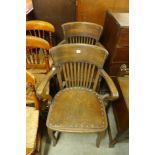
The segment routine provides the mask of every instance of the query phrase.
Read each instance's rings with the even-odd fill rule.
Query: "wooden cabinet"
[[[118,76],[122,70],[123,66],[127,65],[126,66],[128,69],[129,63],[129,34],[128,13],[115,13],[108,11],[106,15],[106,19],[105,20],[103,33],[101,38],[101,42],[108,51],[109,52],[109,56],[106,63],[105,68],[109,75],[114,76]]]

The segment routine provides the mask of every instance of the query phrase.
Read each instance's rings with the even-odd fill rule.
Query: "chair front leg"
[[[101,140],[104,138],[105,134],[106,131],[102,131],[104,132],[99,132],[97,133],[96,146],[97,147],[99,148]]]
[[[51,140],[53,144],[53,146],[55,146],[57,141],[55,135],[54,136],[54,131],[50,129],[48,129],[48,133],[49,137]]]

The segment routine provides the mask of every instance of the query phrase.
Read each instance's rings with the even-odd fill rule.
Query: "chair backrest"
[[[66,23],[62,25],[64,36],[64,37],[68,44],[69,43],[82,43],[95,45],[97,41],[98,42],[99,41],[103,28],[102,26],[94,23],[84,22],[68,22],[70,23]]]
[[[55,30],[54,26],[50,23],[44,21],[36,20],[30,20],[32,21],[27,21],[26,24],[26,29],[27,35],[30,35],[39,37],[44,39],[48,41],[51,47],[52,47],[53,43],[52,33],[56,32],[55,31]]]
[[[36,110],[40,109],[39,108],[39,101],[36,95],[35,88],[36,80],[34,76],[29,72],[26,70],[26,101],[27,99],[26,103],[28,100],[33,100],[35,107]]]
[[[99,74],[98,69],[103,68],[103,66],[108,55],[108,52],[103,48],[91,45],[83,44],[64,44],[51,48],[50,53],[52,56],[55,66],[58,70],[57,75],[59,83],[60,89],[62,89],[65,87],[84,87],[96,90],[96,86],[98,85],[99,78]]]
[[[50,47],[49,43],[45,40],[41,38],[32,36],[26,36],[26,68],[29,69],[46,69],[47,73],[48,72],[50,68],[49,63],[49,51]]]

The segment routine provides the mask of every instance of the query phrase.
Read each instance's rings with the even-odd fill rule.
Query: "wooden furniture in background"
[[[109,146],[112,147],[118,142],[119,142],[127,138],[129,138],[129,76],[125,76],[123,77],[113,77],[114,82],[119,92],[119,99],[115,101],[114,102],[112,105],[114,116],[116,121],[117,129],[117,133],[115,137],[112,137],[110,125],[108,129],[109,133],[109,138],[110,142]]]
[[[52,66],[53,60],[52,62],[52,58],[49,55],[49,51],[50,47],[49,43],[45,40],[41,38],[33,36],[26,36],[26,69],[34,75],[37,80],[35,87],[37,88],[39,84],[45,77],[46,73],[48,73],[48,72]],[[46,99],[49,97],[50,99],[49,90],[49,82],[44,90],[44,94],[43,98]]]
[[[109,12],[108,10],[106,17],[104,25],[103,36],[102,34],[101,42],[108,51],[109,52],[109,56],[108,58],[105,66],[106,70],[110,76],[119,76],[120,73],[121,75],[121,71],[124,72],[123,68],[125,65],[127,69],[129,65],[129,14],[127,13],[119,13]]]
[[[58,43],[63,40],[63,33],[61,27],[62,24],[68,22],[77,21],[81,21],[90,22],[98,24],[103,25],[107,9],[108,10],[109,9],[113,11],[122,12],[128,12],[129,10],[129,0],[80,0],[65,0],[65,4],[63,0],[56,1],[54,0],[31,0],[33,1],[33,5],[34,11],[33,9],[35,19],[40,20],[46,21],[54,24],[54,25],[56,29],[56,37],[57,43]]]
[[[76,1],[74,0],[57,0],[59,1],[53,0],[33,0],[34,14],[34,15],[37,20],[41,20],[46,21],[53,24],[54,25],[56,30],[55,32],[55,36],[57,43],[58,43],[63,40],[63,34],[62,30],[61,25],[66,22],[76,21]]]
[[[77,21],[83,21],[96,23],[102,25],[103,25],[105,18],[107,9],[108,10],[120,12],[128,12],[129,10],[129,0],[94,0],[76,0],[77,2]]]
[[[38,133],[39,121],[39,101],[36,95],[35,86],[36,80],[35,78],[30,72],[26,71],[26,106],[27,104],[26,109],[26,155],[29,155],[34,153],[35,152],[39,152],[40,150],[38,146],[38,144],[41,142],[37,140],[40,140],[39,135],[40,137],[39,131]],[[30,104],[34,104],[34,106],[29,106]]]
[[[54,61],[55,68],[49,72],[38,88],[37,91],[38,96],[42,95],[42,90],[48,81],[56,74],[59,82],[60,91],[56,94],[50,107],[46,124],[48,128],[48,133],[51,138],[54,146],[56,143],[56,138],[53,131],[63,132],[86,133],[90,133],[95,132],[99,134],[96,141],[96,146],[99,147],[102,138],[107,128],[107,120],[104,102],[107,100],[114,100],[118,98],[118,93],[116,88],[112,80],[108,75],[102,68],[109,53],[103,48],[86,44],[64,44],[56,47],[53,47],[50,51]],[[96,90],[100,78],[104,79],[109,87],[111,94],[99,95]]]
[[[56,32],[55,31],[55,30],[54,26],[50,23],[44,21],[36,20],[29,20],[31,21],[27,21],[26,24],[26,29],[27,35],[30,35],[39,37],[44,39],[48,41],[50,45],[51,48],[53,45],[53,41],[51,41],[55,38],[52,38],[52,33]]]

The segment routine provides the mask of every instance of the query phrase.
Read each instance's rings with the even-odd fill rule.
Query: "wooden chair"
[[[54,146],[56,143],[56,138],[54,134],[55,131],[62,132],[86,133],[91,133],[95,132],[99,134],[96,141],[96,146],[99,147],[102,138],[107,128],[107,118],[105,108],[104,101],[110,100],[114,100],[118,98],[118,93],[116,88],[112,80],[108,75],[102,68],[109,53],[105,49],[93,45],[81,44],[65,44],[54,47],[50,50],[50,54],[52,55],[55,65],[46,76],[44,80],[38,87],[37,92],[38,96],[42,95],[42,90],[51,78],[56,74],[59,82],[60,91],[56,95],[52,101],[48,115],[46,124],[48,128],[48,132],[51,138]],[[109,94],[99,95],[96,91],[97,86],[99,83],[100,78],[104,78],[109,87],[111,93]]]
[[[66,23],[62,25],[62,27],[64,35],[64,39],[61,43],[61,44],[68,43],[81,43],[94,45],[101,46],[101,43],[100,45],[99,41],[103,28],[102,26],[94,23],[86,22],[68,22],[70,23]]]
[[[53,63],[52,59],[49,55],[49,51],[50,47],[49,43],[45,40],[44,39],[32,36],[26,36],[26,69],[34,75],[37,80],[35,87],[37,88],[39,83],[43,80],[46,74],[50,69]],[[48,83],[44,91],[44,95],[43,99],[47,99],[50,98],[49,91],[49,83]]]
[[[26,154],[29,155],[35,153],[33,152],[38,152],[41,150],[38,147],[38,143],[41,143],[37,141],[41,140],[40,139],[39,137],[40,135],[38,131],[39,125],[39,101],[36,95],[35,88],[36,79],[35,78],[30,72],[26,71],[26,106],[27,104],[26,109]],[[33,107],[30,105],[34,105]]]
[[[30,20],[32,21],[27,21],[26,24],[26,29],[27,35],[30,35],[39,37],[44,39],[48,41],[50,45],[51,48],[53,45],[54,38],[52,37],[52,33],[56,32],[55,31],[55,30],[54,26],[51,23],[43,21],[37,20]]]

